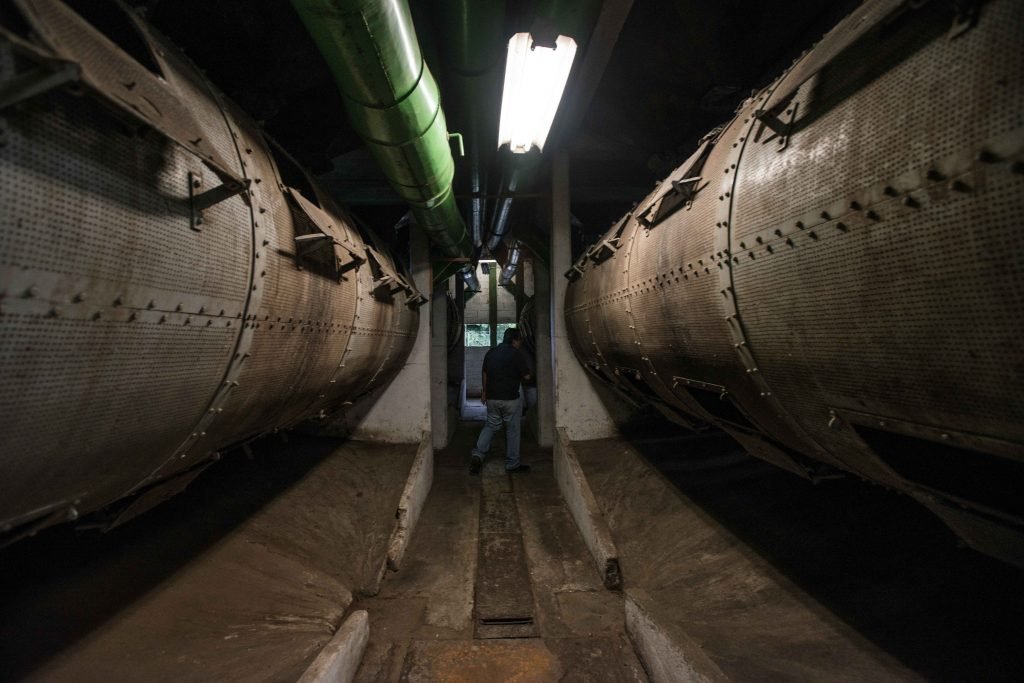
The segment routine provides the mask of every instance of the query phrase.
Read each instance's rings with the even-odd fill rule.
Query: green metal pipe
[[[293,5],[325,58],[342,93],[350,120],[400,197],[410,204],[414,218],[448,257],[470,257],[472,245],[455,201],[452,189],[454,165],[438,88],[422,56],[406,0],[292,0]]]

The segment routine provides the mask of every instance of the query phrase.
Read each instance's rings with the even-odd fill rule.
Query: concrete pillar
[[[447,366],[448,354],[447,341],[448,319],[447,289],[446,282],[441,282],[434,287],[430,302],[431,334],[430,363],[430,392],[431,426],[434,449],[444,448],[450,441],[448,412],[449,408],[448,387],[448,370]]]
[[[554,444],[554,397],[551,325],[550,277],[546,265],[536,260],[533,267],[536,320],[535,336],[537,381],[538,396],[536,410],[535,431],[539,446],[551,448]]]
[[[419,308],[419,322],[416,341],[408,359],[400,372],[375,401],[352,432],[352,438],[395,443],[419,443],[424,430],[432,429],[431,400],[433,391],[430,368],[431,362],[431,324],[433,296],[430,301]],[[413,229],[410,236],[411,267],[414,283],[420,292],[426,295],[432,294],[432,271],[427,238],[423,230]]]
[[[570,440],[603,438],[617,434],[617,429],[610,413],[599,397],[591,381],[573,353],[568,340],[564,314],[564,302],[568,281],[563,275],[572,265],[569,193],[569,160],[567,151],[558,150],[552,164],[551,222],[550,313],[551,329],[555,427],[564,428]],[[538,289],[542,278],[537,272]]]

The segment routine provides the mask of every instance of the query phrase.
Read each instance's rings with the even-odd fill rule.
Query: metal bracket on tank
[[[777,104],[777,109],[786,108],[782,114],[775,113],[771,111],[759,109],[754,112],[753,117],[762,124],[755,136],[755,141],[761,141],[761,136],[766,127],[775,134],[764,139],[765,143],[775,139],[778,145],[777,151],[782,151],[787,147],[789,138],[792,132],[794,122],[798,114],[799,102]]]
[[[32,60],[38,62],[36,66],[27,71],[14,75],[0,83],[0,111],[24,101],[44,94],[61,86],[80,81],[81,71],[78,65],[69,61],[53,59],[30,52]]]
[[[725,387],[722,385],[676,376],[672,376],[673,382],[672,388],[674,388],[680,385],[687,387],[696,388],[708,391],[716,392],[723,397],[728,393]]]
[[[980,12],[980,3],[976,0],[950,0],[954,10],[955,15],[947,37],[952,40],[962,35],[976,26],[977,24]]]
[[[702,179],[699,174],[714,144],[710,138],[705,137],[696,151],[661,184],[661,189],[647,205],[636,214],[637,221],[645,228],[649,230],[673,213],[683,207],[689,209],[697,193],[706,187],[709,183],[700,184]]]
[[[237,195],[241,195],[247,199],[251,180],[247,178],[239,180],[227,179],[217,186],[204,191],[198,192],[202,187],[202,176],[189,171],[188,176],[188,185],[190,208],[190,226],[193,230],[201,231],[203,222],[203,211],[219,203]]]

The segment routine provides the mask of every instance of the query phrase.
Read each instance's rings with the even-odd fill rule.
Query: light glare
[[[566,36],[558,36],[555,49],[533,45],[533,37],[528,33],[517,33],[509,41],[500,121],[498,146],[508,143],[513,153],[526,153],[534,146],[542,150],[549,132],[570,72],[577,47],[573,39]]]

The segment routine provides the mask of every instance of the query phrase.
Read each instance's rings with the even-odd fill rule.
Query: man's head
[[[518,349],[522,344],[522,334],[516,327],[510,327],[505,330],[503,339],[503,343],[509,343]]]

